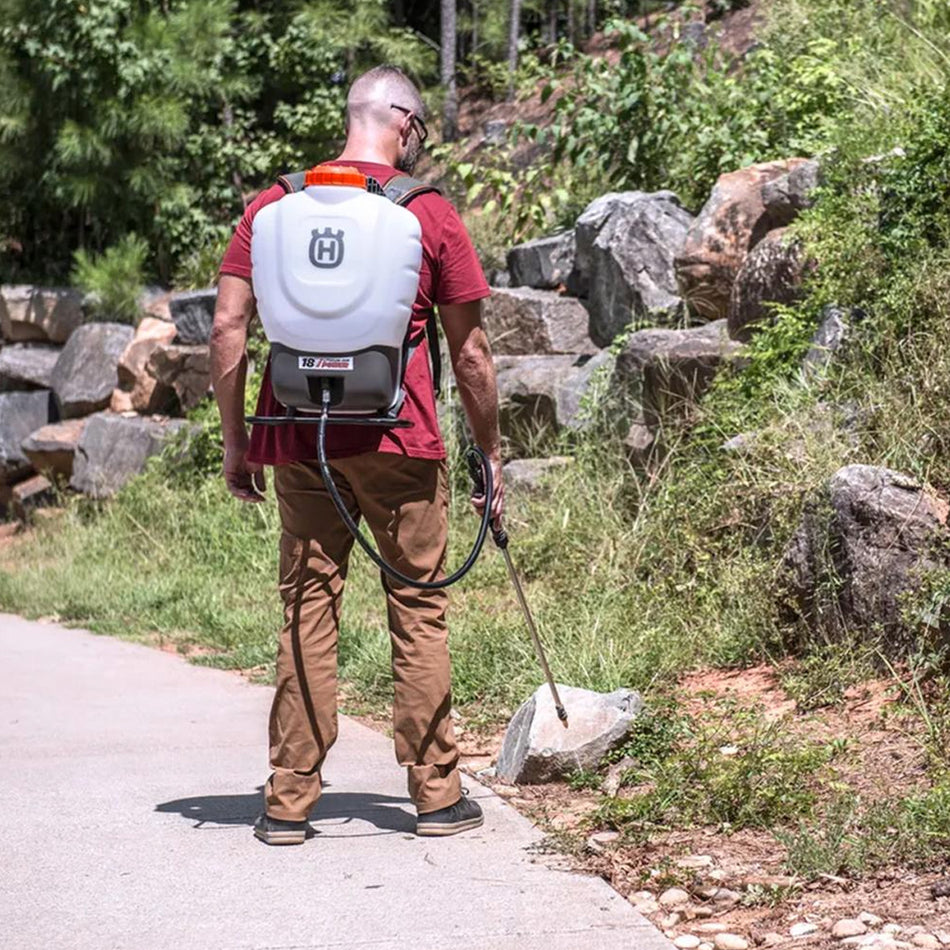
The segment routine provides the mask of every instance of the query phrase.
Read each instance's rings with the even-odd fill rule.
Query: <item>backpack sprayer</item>
[[[466,575],[474,566],[490,530],[504,557],[561,721],[568,722],[509,553],[506,532],[490,525],[494,487],[490,462],[477,445],[465,452],[477,495],[484,495],[485,503],[476,540],[462,567],[441,580],[425,581],[410,578],[385,561],[363,535],[339,494],[325,450],[328,425],[370,425],[396,429],[412,425],[397,417],[405,395],[402,385],[405,371],[422,338],[411,340],[408,331],[422,260],[421,225],[406,206],[416,195],[437,189],[401,175],[385,186],[349,167],[319,166],[278,180],[288,194],[261,209],[254,218],[251,247],[253,284],[262,325],[271,345],[270,370],[274,396],[287,410],[281,416],[249,416],[247,422],[267,425],[316,424],[319,469],[330,497],[347,529],[378,568],[400,584],[426,590],[446,588]],[[438,345],[434,320],[427,327],[435,377],[438,373]]]

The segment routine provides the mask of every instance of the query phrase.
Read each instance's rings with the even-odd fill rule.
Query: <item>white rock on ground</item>
[[[673,940],[674,946],[681,950],[695,950],[700,946],[701,940],[696,936],[692,934],[684,934],[677,937]]]
[[[941,942],[932,934],[925,932],[915,934],[912,938],[911,942],[916,946],[924,948],[927,950],[934,950],[941,946]]]
[[[749,944],[747,940],[741,936],[733,933],[726,932],[715,935],[714,946],[719,950],[747,950]]]
[[[832,936],[837,939],[861,935],[867,932],[867,925],[859,919],[843,919],[836,922],[832,929]]]
[[[792,925],[789,930],[790,936],[795,937],[800,937],[809,935],[817,932],[818,928],[816,924],[804,921]]]
[[[690,900],[690,896],[688,892],[680,888],[672,887],[664,891],[659,897],[659,904],[664,907],[674,907],[687,904]]]

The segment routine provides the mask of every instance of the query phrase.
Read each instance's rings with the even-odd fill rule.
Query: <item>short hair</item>
[[[348,92],[346,111],[347,127],[355,120],[361,123],[368,121],[387,126],[392,119],[391,104],[402,106],[424,119],[426,115],[425,106],[417,87],[399,67],[384,63],[364,73],[353,82]]]

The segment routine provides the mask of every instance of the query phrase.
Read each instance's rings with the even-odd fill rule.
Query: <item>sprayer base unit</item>
[[[323,385],[329,385],[331,411],[335,414],[359,416],[373,415],[384,416],[398,408],[402,398],[401,387],[403,348],[373,346],[350,354],[328,353],[296,350],[279,343],[272,343],[270,362],[271,383],[275,397],[283,405],[304,411],[317,412],[321,410]]]

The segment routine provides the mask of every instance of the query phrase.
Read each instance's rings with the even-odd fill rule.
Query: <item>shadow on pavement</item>
[[[364,821],[383,832],[396,832],[411,833],[415,831],[416,819],[414,813],[403,806],[409,806],[409,799],[371,793],[335,792],[327,790],[323,793],[311,817],[316,833],[328,837],[333,837],[332,828],[348,824],[354,820]],[[173,800],[155,805],[155,812],[177,813],[194,823],[193,827],[200,829],[206,826],[252,825],[262,809],[262,786],[254,794],[198,796]],[[326,830],[320,826],[325,822],[332,823]]]

